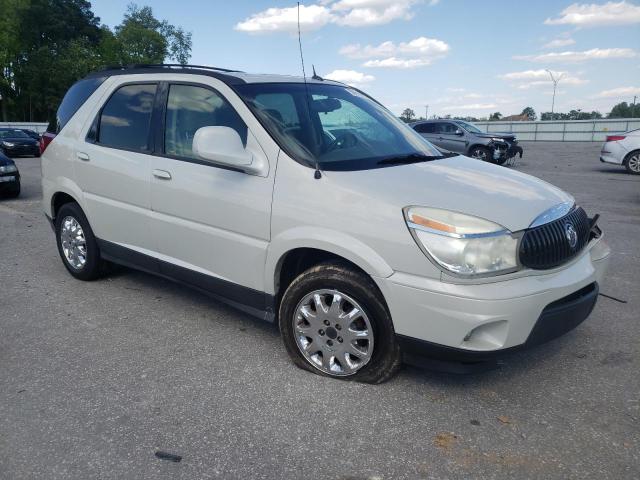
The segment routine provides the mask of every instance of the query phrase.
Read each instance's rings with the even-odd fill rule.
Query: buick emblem
[[[571,248],[574,249],[576,248],[578,241],[578,235],[576,230],[572,223],[566,223],[565,226],[565,235]]]

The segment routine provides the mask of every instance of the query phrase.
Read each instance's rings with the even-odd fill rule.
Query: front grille
[[[521,264],[532,269],[549,269],[561,265],[577,255],[588,243],[590,236],[590,222],[585,211],[581,207],[577,207],[563,217],[546,224],[526,230],[521,242],[519,254]],[[572,236],[571,227],[575,230],[575,246],[569,241]]]

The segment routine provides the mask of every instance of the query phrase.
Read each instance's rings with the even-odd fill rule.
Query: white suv
[[[43,209],[53,225],[62,262],[74,277],[88,281],[100,276],[109,262],[127,265],[193,286],[264,320],[278,323],[287,350],[298,366],[323,375],[375,383],[389,378],[403,361],[422,365],[435,358],[464,365],[487,361],[504,352],[538,344],[572,329],[587,317],[594,306],[610,253],[595,222],[568,194],[536,178],[454,154],[444,155],[365,93],[337,82],[291,77],[259,75],[201,67],[150,66],[97,72],[75,84],[65,96],[55,122],[43,139]]]

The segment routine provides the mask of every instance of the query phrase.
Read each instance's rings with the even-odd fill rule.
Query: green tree
[[[532,107],[528,106],[522,110],[521,115],[526,115],[529,121],[534,121],[537,119],[537,115],[535,111]]]
[[[400,118],[402,120],[406,123],[410,122],[415,119],[416,116],[414,111],[409,108],[407,108],[401,113]]]
[[[640,118],[640,105],[634,104],[629,104],[626,102],[622,102],[615,105],[612,109],[607,118]]]
[[[498,121],[504,116],[499,112],[493,112],[489,117],[489,121]]]
[[[123,22],[115,28],[115,37],[116,43],[111,46],[112,50],[104,53],[120,55],[119,63],[123,65],[128,64],[161,63],[168,58],[184,65],[188,61],[192,44],[191,33],[187,33],[181,28],[170,24],[165,20],[161,21],[155,18],[150,7],[139,7],[135,4],[130,4],[124,16]]]
[[[139,7],[134,4],[129,5],[122,22],[113,31],[100,23],[100,19],[93,14],[90,2],[83,0],[0,0],[0,94],[0,108],[3,120],[44,120],[52,118],[62,97],[71,84],[92,70],[108,65],[121,65],[133,63],[162,63],[167,58],[179,63],[187,63],[191,49],[191,34],[163,20],[156,20],[150,7]]]

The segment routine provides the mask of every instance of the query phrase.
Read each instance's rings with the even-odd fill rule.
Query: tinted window
[[[105,146],[133,150],[148,150],[150,124],[156,88],[156,84],[135,84],[121,87],[112,95],[102,110],[98,128],[98,142]]]
[[[447,123],[444,122],[436,124],[438,125],[437,129],[437,133],[454,134],[458,127],[451,123]]]
[[[29,136],[20,130],[0,130],[0,138],[30,138]]]
[[[417,132],[422,133],[435,133],[435,124],[431,123],[425,123],[423,124],[419,124],[414,126],[414,128]]]
[[[55,120],[49,123],[47,131],[57,134],[68,122],[77,111],[104,81],[107,77],[100,77],[82,80],[74,84],[66,93],[57,111]]]
[[[232,128],[237,131],[246,146],[247,136],[247,127],[233,107],[219,94],[207,88],[187,85],[170,85],[165,122],[165,153],[171,155],[190,158],[197,158],[192,149],[193,137],[199,128],[207,126],[224,126]]]

